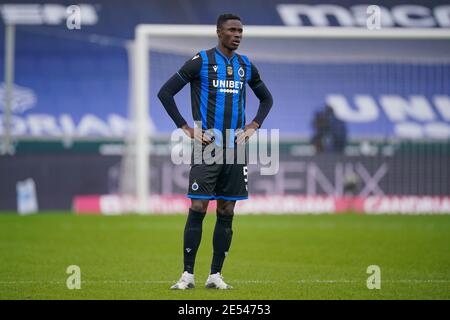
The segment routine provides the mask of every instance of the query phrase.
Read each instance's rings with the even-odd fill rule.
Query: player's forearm
[[[262,83],[255,88],[253,90],[255,94],[260,101],[259,107],[257,113],[257,114],[253,120],[255,122],[261,127],[271,108],[273,104],[273,100],[272,96],[270,92],[267,88],[264,83]]]
[[[177,75],[175,75],[167,81],[161,88],[158,94],[158,97],[163,105],[166,111],[175,123],[177,127],[181,127],[187,123],[186,121],[180,113],[175,101],[174,96],[177,93],[183,88],[186,83]]]

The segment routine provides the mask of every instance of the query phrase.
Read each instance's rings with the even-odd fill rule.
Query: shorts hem
[[[244,196],[225,196],[219,195],[215,197],[216,199],[229,200],[244,200],[248,199],[248,195]]]
[[[244,200],[248,199],[248,195],[246,196],[224,196],[220,195],[216,196],[210,195],[195,195],[187,194],[187,197],[193,199],[204,199],[215,200],[219,199],[226,200]]]

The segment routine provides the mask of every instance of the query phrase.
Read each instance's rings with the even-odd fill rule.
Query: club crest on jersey
[[[243,68],[241,66],[238,70],[238,74],[242,79],[245,75],[245,72]]]
[[[233,70],[232,66],[227,66],[227,75],[231,76],[233,74]]]

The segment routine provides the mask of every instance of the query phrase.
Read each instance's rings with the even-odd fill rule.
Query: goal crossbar
[[[450,29],[416,28],[384,28],[371,30],[366,28],[348,27],[306,27],[284,26],[262,26],[253,25],[244,27],[244,35],[249,37],[270,38],[306,38],[363,39],[450,39]],[[136,39],[139,35],[146,36],[186,36],[195,37],[216,36],[216,25],[183,25],[145,24],[136,26]]]

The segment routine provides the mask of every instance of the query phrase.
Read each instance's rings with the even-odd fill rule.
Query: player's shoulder
[[[193,55],[190,59],[190,61],[194,61],[198,60],[201,61],[202,59],[202,51],[197,52],[194,56]]]
[[[190,58],[190,61],[194,62],[198,62],[207,61],[212,49],[206,49],[198,51],[195,55]]]
[[[247,56],[242,54],[236,53],[236,55],[240,61],[244,63],[245,64],[250,66],[251,65],[251,61],[250,60]]]
[[[198,73],[201,68],[203,64],[203,56],[201,52],[202,51],[199,51],[189,58],[185,63],[184,67],[188,69],[192,73]]]

